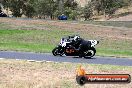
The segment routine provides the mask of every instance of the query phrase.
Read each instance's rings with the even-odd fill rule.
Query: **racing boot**
[[[85,56],[84,53],[84,52],[81,48],[79,51],[79,57],[81,58]]]

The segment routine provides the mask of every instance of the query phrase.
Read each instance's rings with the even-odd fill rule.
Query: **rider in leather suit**
[[[79,56],[82,57],[84,56],[84,51],[88,49],[91,45],[91,42],[85,40],[81,38],[79,37],[81,36],[75,36],[74,39],[73,43],[74,42],[75,49],[79,51]]]

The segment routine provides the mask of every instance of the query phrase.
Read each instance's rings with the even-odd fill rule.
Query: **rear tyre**
[[[93,47],[91,47],[91,48],[83,53],[85,54],[84,58],[91,58],[95,55],[96,51],[97,50]]]

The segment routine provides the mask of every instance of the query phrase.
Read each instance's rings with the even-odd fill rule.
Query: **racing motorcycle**
[[[52,50],[52,54],[55,56],[60,55],[61,56],[65,54],[67,56],[79,56],[80,58],[79,53],[80,55],[79,50],[76,50],[74,46],[73,48],[73,43],[72,42],[74,38],[73,36],[67,36],[69,37],[62,38],[58,46],[56,47]],[[89,58],[90,58],[94,56],[96,52],[95,45],[96,45],[100,42],[96,40],[87,40],[92,43],[91,44],[91,45],[88,49],[84,50],[83,54],[84,52],[84,55],[80,57]]]

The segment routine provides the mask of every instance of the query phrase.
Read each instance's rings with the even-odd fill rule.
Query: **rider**
[[[90,47],[91,46],[91,42],[85,40],[81,38],[79,37],[81,36],[75,35],[73,40],[74,44],[74,45],[77,51],[78,50],[79,51],[79,55],[80,57],[84,56],[84,51]]]

